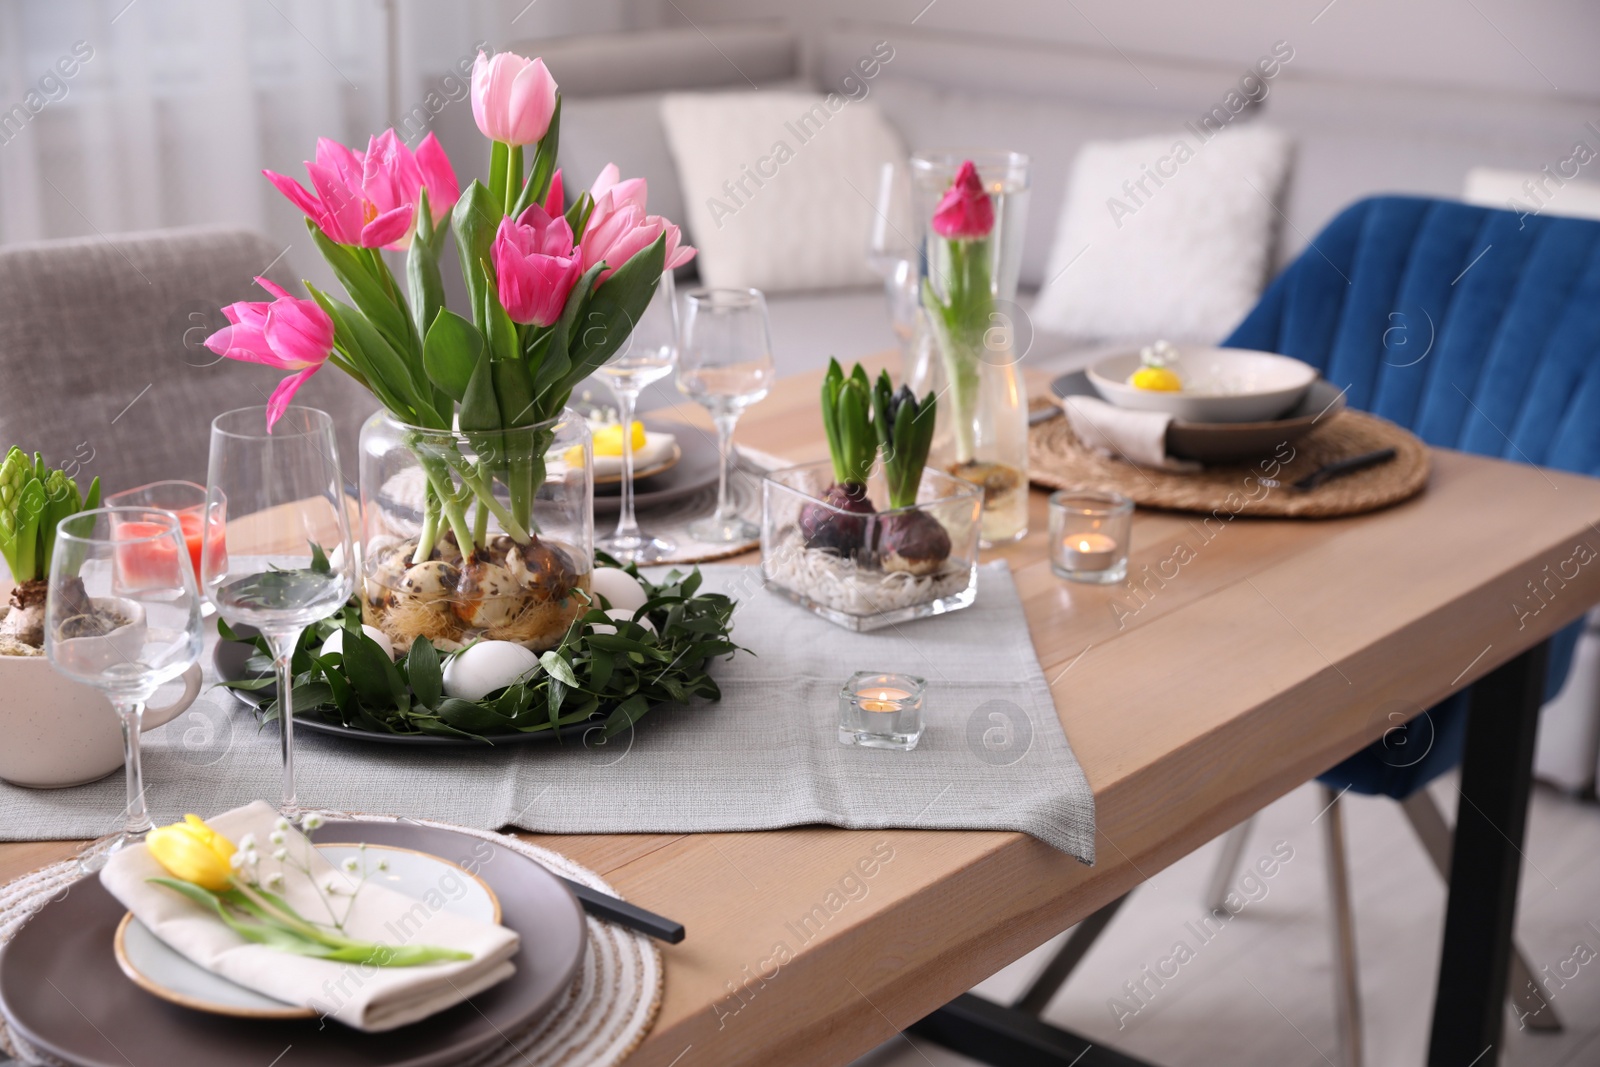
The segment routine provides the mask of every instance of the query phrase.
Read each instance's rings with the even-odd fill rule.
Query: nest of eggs
[[[371,543],[363,604],[364,621],[382,630],[403,655],[417,636],[425,636],[441,651],[454,651],[479,638],[514,642],[539,651],[557,646],[571,623],[588,608],[589,571],[581,570],[572,547],[536,538],[522,545],[501,534],[465,557],[450,533],[439,538],[428,560],[414,564],[417,540]]]

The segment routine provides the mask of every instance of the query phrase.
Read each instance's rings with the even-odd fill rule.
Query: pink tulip
[[[390,129],[370,140],[368,149],[362,158],[361,191],[379,217],[405,206],[415,209],[420,202],[421,190],[427,190],[431,225],[436,227],[448,214],[459,197],[458,182],[447,157],[433,134],[428,134],[414,153]],[[386,247],[401,249],[409,246],[413,228],[409,226],[402,237]]]
[[[480,51],[473,67],[471,95],[473,115],[480,131],[488,138],[514,146],[532,144],[542,139],[548,130],[555,109],[557,85],[541,59],[529,59],[510,53],[500,53],[489,59]]]
[[[565,213],[564,193],[562,172],[558,167],[552,176],[544,205],[545,213],[553,215]]]
[[[535,202],[517,219],[502,219],[492,247],[492,259],[497,278],[497,291],[501,304],[514,322],[545,327],[554,324],[561,315],[568,296],[583,270],[580,254],[574,246],[570,226],[560,214],[551,215]]]
[[[427,188],[432,222],[436,227],[459,197],[459,186],[450,163],[433,134],[429,134],[414,153],[400,141],[392,129],[370,140],[366,154],[325,138],[318,140],[315,162],[305,162],[315,194],[291,178],[269,170],[263,172],[275,186],[329,237],[340,244],[401,249],[408,247],[421,188]]]
[[[296,298],[265,277],[256,277],[256,282],[277,298],[270,302],[240,301],[222,309],[230,324],[210,336],[204,342],[209,349],[223,357],[299,372],[282,380],[272,393],[267,406],[267,423],[269,432],[284,413],[297,389],[323,366],[333,349],[335,329],[330,316],[313,300]]]
[[[937,234],[950,239],[969,239],[986,237],[992,232],[994,224],[993,205],[978,176],[974,164],[969,160],[963,162],[950,186],[935,209],[931,225]]]
[[[602,281],[640,250],[649,246],[660,234],[665,233],[665,269],[674,269],[691,260],[697,252],[693,247],[680,246],[681,234],[680,228],[661,216],[646,214],[648,190],[645,178],[622,180],[616,164],[607,164],[589,190],[595,201],[582,241],[585,271],[604,259],[608,267],[597,280]]]
[[[613,163],[608,163],[590,188],[591,197],[598,203],[606,192],[612,192],[612,202],[619,208],[627,204],[632,204],[638,207],[641,213],[645,211],[648,191],[647,180],[643,178],[620,180],[620,169]]]

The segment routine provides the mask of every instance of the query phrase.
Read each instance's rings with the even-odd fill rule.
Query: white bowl
[[[1170,414],[1185,421],[1205,423],[1239,423],[1268,421],[1278,418],[1298,405],[1318,375],[1317,370],[1304,362],[1273,353],[1241,349],[1202,347],[1181,347],[1177,369],[1186,386],[1179,392],[1137,389],[1126,383],[1141,364],[1139,351],[1129,351],[1100,360],[1087,369],[1090,382],[1104,399],[1119,407]]]

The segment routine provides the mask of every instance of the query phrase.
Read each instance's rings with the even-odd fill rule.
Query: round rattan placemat
[[[664,968],[660,950],[649,938],[587,915],[588,936],[580,972],[562,1003],[522,1032],[505,1034],[506,1042],[468,1061],[461,1067],[611,1067],[626,1058],[647,1034],[659,1009],[664,982]],[[0,887],[0,943],[6,942],[38,908],[66,891],[81,877],[74,859],[40,869]],[[531,858],[554,873],[613,896],[616,892],[597,874],[562,855],[507,835],[427,820],[413,820],[422,825],[437,826],[489,840]],[[55,1067],[59,1062],[30,1048],[0,1020],[0,1061],[9,1053],[28,1063]],[[393,821],[390,817],[329,812],[348,818]]]
[[[1102,455],[1079,442],[1066,418],[1052,418],[1029,429],[1029,474],[1031,482],[1051,488],[1091,488],[1118,492],[1142,506],[1194,512],[1271,517],[1323,518],[1357,514],[1389,506],[1419,493],[1426,484],[1430,468],[1430,456],[1424,443],[1403,428],[1371,414],[1346,410],[1295,443],[1282,445],[1274,456],[1246,464],[1208,466],[1195,472],[1174,472],[1143,467]],[[1332,461],[1390,447],[1398,451],[1394,460],[1331,480],[1308,492],[1287,485]],[[1285,488],[1270,488],[1259,483],[1263,477],[1282,482]]]

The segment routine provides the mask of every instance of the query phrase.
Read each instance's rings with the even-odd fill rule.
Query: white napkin
[[[647,431],[645,444],[634,451],[634,462],[635,472],[651,468],[666,460],[671,455],[676,436],[671,434]],[[615,477],[621,475],[623,461],[621,455],[596,455],[592,458],[594,475]]]
[[[1083,443],[1100,453],[1143,466],[1173,471],[1195,471],[1202,468],[1198,462],[1170,457],[1166,452],[1165,435],[1173,417],[1165,413],[1125,409],[1095,397],[1072,395],[1062,398],[1061,404],[1074,432]]]
[[[223,924],[214,914],[167,887],[147,883],[147,878],[170,877],[143,844],[114,853],[100,875],[103,885],[163,942],[196,964],[235,983],[286,1003],[301,1005],[362,1031],[387,1031],[436,1014],[510,977],[515,969],[510,960],[519,947],[520,936],[507,928],[439,911],[444,899],[440,892],[421,902],[369,881],[361,888],[345,931],[350,938],[389,944],[423,944],[472,952],[472,960],[446,961],[412,967],[380,967],[315,959],[248,942]],[[207,820],[208,824],[235,843],[253,833],[261,856],[261,876],[278,869],[268,839],[278,814],[268,804],[258,801]],[[303,918],[325,920],[326,910],[300,871],[285,870],[286,885],[279,891]],[[323,886],[331,878],[347,886],[346,877],[312,849],[312,868]],[[305,838],[291,829],[288,844],[292,855],[304,856]],[[349,904],[349,897],[334,897],[336,908]]]

